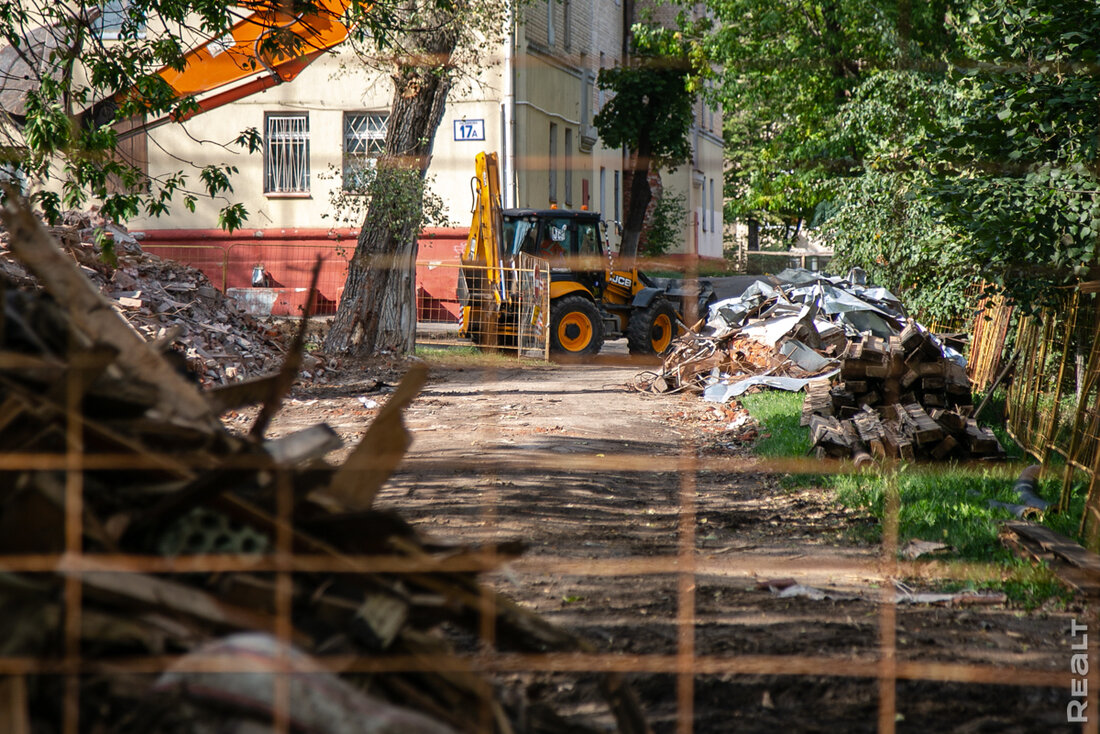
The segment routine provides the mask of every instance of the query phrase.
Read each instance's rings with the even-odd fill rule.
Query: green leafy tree
[[[95,5],[23,0],[0,5],[0,60],[5,71],[0,99],[0,145],[7,174],[19,179],[48,220],[55,221],[63,208],[81,208],[94,203],[108,219],[124,221],[140,214],[158,216],[168,213],[173,199],[193,210],[200,195],[224,199],[218,222],[230,231],[240,225],[248,214],[242,205],[228,200],[236,167],[212,165],[150,178],[118,153],[121,138],[134,120],[183,117],[198,111],[194,97],[179,95],[158,72],[162,69],[182,69],[190,40],[220,37],[241,17],[237,8],[204,0],[128,0],[123,11],[111,14],[112,39],[103,38],[104,8]],[[264,36],[260,46],[265,56],[295,56],[302,51],[300,38],[275,31]],[[253,129],[223,144],[253,152],[259,149],[260,138]],[[282,4],[260,0],[249,9],[276,11]],[[308,0],[297,3],[303,12],[321,11]]]
[[[625,258],[635,258],[647,210],[652,197],[648,176],[650,169],[673,168],[689,159],[692,150],[688,135],[692,120],[693,102],[698,81],[707,71],[699,48],[683,34],[656,25],[638,24],[633,27],[633,53],[624,66],[601,70],[597,82],[600,88],[613,94],[593,121],[605,146],[632,150],[628,209],[624,215],[623,233],[620,251]]]
[[[965,106],[943,70],[898,69],[880,71],[867,79],[840,110],[839,121],[865,151],[861,174],[836,180],[830,197],[816,212],[817,231],[828,239],[836,254],[834,264],[841,268],[862,266],[875,282],[888,286],[922,318],[948,320],[965,315],[970,305],[967,291],[981,273],[971,257],[972,242],[965,232],[945,223],[932,194],[934,180],[932,168],[920,152],[927,139]]]
[[[682,241],[682,226],[687,214],[686,197],[682,194],[672,194],[666,190],[660,195],[653,209],[652,218],[641,248],[641,254],[646,257],[659,257],[675,249]]]
[[[861,175],[869,150],[867,137],[856,134],[840,115],[858,94],[862,85],[885,70],[929,67],[951,47],[951,37],[942,24],[945,12],[956,3],[951,0],[918,3],[869,0],[798,0],[786,4],[761,0],[707,0],[716,22],[707,40],[707,54],[721,72],[714,96],[724,109],[727,156],[727,213],[732,216],[792,225],[812,219],[819,206],[836,196],[838,182]]]
[[[965,111],[928,140],[927,150],[938,166],[934,196],[948,224],[967,234],[971,242],[970,256],[987,281],[1004,290],[1019,303],[1038,305],[1050,302],[1056,286],[1070,284],[1088,276],[1097,262],[1096,238],[1100,230],[1100,182],[1097,170],[1097,137],[1100,130],[1100,81],[1096,73],[1100,40],[1100,7],[1091,2],[1050,0],[988,0],[951,19],[963,40],[966,58],[955,66],[952,79],[967,104]]]
[[[408,353],[414,349],[416,320],[415,269],[418,241],[425,215],[426,178],[436,134],[450,91],[464,70],[477,68],[478,51],[503,28],[502,5],[461,0],[410,0],[399,6],[400,32],[387,37],[390,53],[376,46],[362,50],[366,56],[386,61],[394,86],[384,151],[366,188],[367,209],[336,316],[322,346],[327,353],[366,355],[382,352]]]

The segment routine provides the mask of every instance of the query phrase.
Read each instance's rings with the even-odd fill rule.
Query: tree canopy
[[[1100,130],[1100,81],[1096,74],[1097,55],[1100,50],[1100,5],[1080,0],[988,0],[951,20],[967,54],[952,67],[951,79],[966,107],[929,136],[924,149],[935,165],[934,198],[947,224],[969,237],[971,259],[981,266],[984,279],[1002,288],[1019,302],[1041,304],[1049,300],[1052,287],[1084,279],[1096,265],[1100,216],[1097,147]]]
[[[633,152],[629,202],[625,217],[621,253],[628,258],[636,255],[646,211],[652,197],[647,174],[652,169],[673,168],[690,159],[692,149],[688,136],[693,116],[693,104],[700,79],[709,72],[702,49],[683,33],[648,23],[640,23],[632,27],[632,53],[623,66],[600,70],[597,85],[613,94],[593,120],[604,144],[611,148],[623,148]]]
[[[965,286],[980,279],[1023,303],[1042,304],[1054,286],[1085,277],[1096,263],[1100,210],[1097,204],[1096,160],[1100,90],[1094,68],[1100,44],[1100,7],[1084,0],[939,0],[929,3],[820,0],[774,4],[760,0],[708,0],[718,22],[708,41],[708,54],[723,69],[715,97],[726,109],[727,216],[787,222],[805,220],[833,242],[842,265],[859,264],[924,310],[943,317],[963,307]]]

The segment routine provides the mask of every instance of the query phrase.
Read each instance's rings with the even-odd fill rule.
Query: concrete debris
[[[143,252],[138,240],[122,227],[105,221],[94,213],[67,212],[62,226],[49,228],[49,232],[95,286],[139,333],[162,349],[174,351],[176,359],[204,386],[226,385],[270,372],[286,352],[280,330],[245,313],[236,303],[219,292],[199,269]],[[9,250],[7,233],[0,233],[0,280],[14,287],[37,287],[41,284]],[[326,380],[326,367],[322,359],[314,357],[315,366],[310,367],[311,374],[320,381]]]

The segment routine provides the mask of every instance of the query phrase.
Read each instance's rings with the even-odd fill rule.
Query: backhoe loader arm
[[[239,21],[225,33],[202,44],[186,54],[182,70],[166,67],[157,72],[176,93],[177,98],[196,97],[198,109],[182,115],[162,117],[119,133],[121,139],[173,121],[181,121],[294,79],[312,62],[347,39],[349,31],[341,18],[353,0],[318,0],[310,12],[292,14],[284,9],[286,5],[266,1],[252,4],[256,11]],[[133,91],[127,90],[100,104],[93,113],[93,122],[105,122],[114,117],[115,110]],[[283,39],[293,37],[297,47],[297,54],[271,52],[272,40],[276,34]],[[221,89],[217,94],[205,97],[200,96]]]
[[[459,285],[460,307],[462,311],[460,334],[465,337],[473,332],[485,332],[484,324],[491,313],[495,315],[507,298],[505,264],[503,260],[503,222],[498,160],[497,154],[481,152],[475,157],[474,198],[473,216],[466,245],[461,258],[462,266]]]

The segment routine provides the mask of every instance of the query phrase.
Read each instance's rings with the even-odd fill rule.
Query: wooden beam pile
[[[267,418],[277,409],[298,365],[299,341],[280,374],[207,393],[176,371],[155,346],[135,333],[15,197],[0,208],[11,248],[47,292],[0,292],[0,517],[0,637],[7,669],[17,674],[0,703],[0,731],[192,732],[281,730],[431,733],[591,730],[514,690],[507,693],[454,651],[591,652],[590,644],[479,583],[477,574],[497,567],[521,551],[518,542],[480,548],[432,543],[393,512],[375,509],[374,499],[412,441],[401,416],[427,377],[424,367],[412,368],[343,464],[325,459],[341,440],[323,423],[275,441],[262,439]],[[648,732],[636,699],[617,673],[593,676],[621,732]],[[216,419],[220,410],[262,402],[260,417],[248,436],[233,435]],[[262,649],[270,651],[271,670],[308,669],[311,675],[291,682],[280,698],[277,675],[256,676]]]
[[[911,322],[900,334],[886,339],[870,336],[852,343],[842,358],[839,380],[831,385],[824,381],[811,384],[804,404],[802,424],[810,427],[812,445],[820,457],[851,458],[859,465],[877,459],[978,459],[1003,458],[1004,451],[992,431],[972,419],[973,403],[965,368],[944,357],[938,345],[921,329]]]

